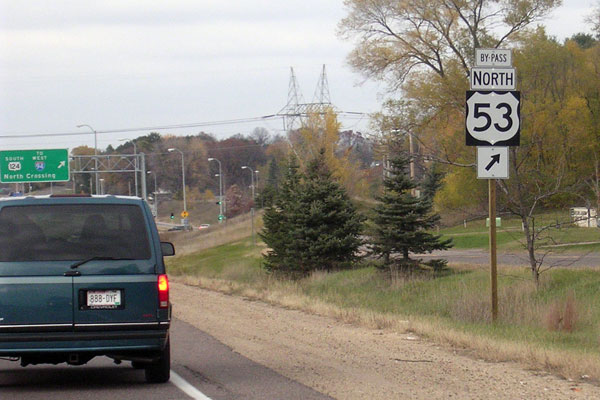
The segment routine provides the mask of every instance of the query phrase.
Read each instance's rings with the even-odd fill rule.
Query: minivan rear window
[[[133,205],[109,204],[77,204],[63,205],[32,205],[6,206],[0,209],[0,262],[80,260],[95,256],[145,260],[151,257],[147,230],[144,218],[140,207]]]

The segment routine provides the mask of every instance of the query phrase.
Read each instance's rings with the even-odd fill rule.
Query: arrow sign
[[[57,168],[59,169],[65,166],[65,161],[60,161],[60,162]]]
[[[500,161],[500,154],[496,154],[491,156],[492,160],[485,168],[486,171],[489,171],[497,162],[499,165]]]
[[[477,147],[477,170],[479,179],[508,179],[509,175],[509,166],[508,147]]]

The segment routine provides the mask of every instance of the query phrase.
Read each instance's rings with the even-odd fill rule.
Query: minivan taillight
[[[159,304],[159,308],[168,308],[169,300],[169,285],[168,278],[166,274],[162,274],[158,276],[158,284]]]

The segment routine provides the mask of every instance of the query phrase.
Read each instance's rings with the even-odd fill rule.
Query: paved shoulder
[[[285,377],[266,367],[254,362],[231,349],[211,336],[180,320],[175,320],[171,334],[172,346],[172,369],[187,381],[213,400],[228,399],[251,399],[326,400],[331,398],[303,385]]]

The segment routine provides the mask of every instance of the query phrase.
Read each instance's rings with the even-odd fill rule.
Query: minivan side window
[[[55,261],[78,260],[96,256],[145,260],[151,257],[148,235],[145,220],[140,207],[134,205],[112,204],[63,204],[59,205],[33,205],[5,206],[0,209],[0,262],[39,261]]]

